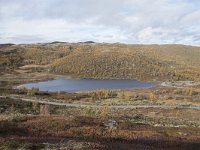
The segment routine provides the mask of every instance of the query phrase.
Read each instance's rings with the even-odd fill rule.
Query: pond
[[[29,89],[34,88],[38,88],[42,91],[57,92],[61,91],[68,92],[72,92],[91,91],[103,89],[112,90],[116,90],[135,89],[141,89],[154,87],[158,85],[158,83],[154,82],[142,82],[134,80],[105,80],[85,79],[81,79],[77,80],[73,79],[58,79],[54,80],[35,83],[25,84],[18,86],[18,88],[22,88],[24,87]]]

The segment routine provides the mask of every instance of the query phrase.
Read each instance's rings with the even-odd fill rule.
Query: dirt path
[[[25,98],[21,98],[12,96],[0,96],[0,98],[9,98],[15,100],[20,100],[28,102],[36,102],[41,104],[45,104],[57,106],[73,107],[78,108],[100,108],[107,107],[113,109],[129,109],[146,108],[152,108],[169,109],[177,108],[180,109],[193,109],[200,110],[200,106],[178,106],[174,107],[165,105],[112,105],[108,106],[98,105],[94,104],[96,105],[77,104],[63,103],[56,102],[52,102],[47,100],[38,100]]]

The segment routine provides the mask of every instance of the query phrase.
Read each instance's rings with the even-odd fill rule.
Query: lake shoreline
[[[24,84],[16,86],[15,88],[26,88],[30,89],[35,88],[40,88],[38,89],[42,91],[55,92],[83,92],[87,91],[87,92],[91,91],[100,90],[123,90],[136,89],[151,88],[159,85],[159,83],[157,82],[143,82],[135,80],[129,80],[125,79],[119,80],[107,80],[99,79],[101,80],[95,79],[85,79],[87,78],[79,79],[65,78],[61,77],[54,80],[50,80],[33,83]]]

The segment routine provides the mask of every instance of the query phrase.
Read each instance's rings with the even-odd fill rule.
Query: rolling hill
[[[37,44],[25,45],[12,45],[8,47],[0,49],[1,56],[0,57],[0,67],[11,66],[17,67],[29,65],[45,66],[43,70],[41,70],[58,74],[68,74],[83,78],[113,79],[133,79],[151,81],[155,80],[159,81],[174,80],[189,80],[200,81],[200,47],[181,45],[128,45],[117,43],[113,44],[99,43],[61,43],[58,42],[54,43]]]

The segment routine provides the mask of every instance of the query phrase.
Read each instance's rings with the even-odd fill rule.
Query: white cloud
[[[176,43],[200,45],[200,23],[199,19],[200,15],[200,2],[197,0],[190,1],[190,0],[112,0],[103,0],[99,1],[89,0],[75,0],[71,1],[65,0],[36,0],[32,1],[22,0],[15,1],[11,0],[0,0],[0,43],[9,42],[19,43],[44,42],[57,40],[66,41],[77,41],[92,40],[100,42],[115,42],[138,43]]]
[[[163,40],[163,43],[173,43],[175,42],[171,40],[175,40],[171,37],[178,35],[177,31],[172,29],[156,28],[148,27],[140,31],[136,37],[139,39],[137,40],[141,42],[140,43],[150,44],[153,43],[158,43]],[[168,39],[165,38],[168,37]]]

